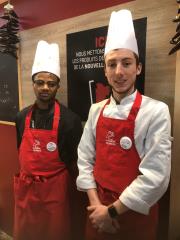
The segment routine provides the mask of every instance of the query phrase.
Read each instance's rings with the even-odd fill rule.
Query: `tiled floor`
[[[0,231],[0,240],[13,240],[13,238],[12,237],[8,235],[4,232],[1,230]]]

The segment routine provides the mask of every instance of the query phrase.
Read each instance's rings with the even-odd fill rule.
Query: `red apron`
[[[97,125],[96,134],[96,159],[94,169],[94,176],[98,186],[98,195],[103,205],[108,205],[117,200],[124,189],[140,174],[138,168],[141,161],[135,146],[134,136],[135,120],[141,104],[142,96],[137,92],[136,98],[128,116],[127,120],[122,120],[103,117],[103,108],[100,114]],[[99,233],[93,229],[88,219],[86,237],[87,240],[133,240],[156,240],[156,233],[158,217],[158,209],[156,205],[152,207],[148,216],[130,210],[118,217],[120,228],[119,232],[116,234]],[[109,104],[109,101],[105,104],[105,105]]]
[[[69,240],[70,229],[69,204],[69,183],[70,181],[68,173],[64,163],[60,161],[57,143],[57,135],[60,112],[60,108],[59,103],[55,102],[53,129],[51,130],[34,129],[30,128],[30,123],[32,112],[32,108],[27,115],[25,122],[25,128],[19,152],[20,170],[20,174],[14,178],[15,204],[15,215],[14,238],[16,240]]]

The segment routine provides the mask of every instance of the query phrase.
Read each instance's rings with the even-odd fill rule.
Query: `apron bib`
[[[117,200],[126,187],[131,184],[134,179],[140,174],[138,169],[140,162],[140,158],[136,149],[135,144],[134,136],[135,120],[141,104],[142,96],[137,92],[136,97],[127,119],[123,120],[103,117],[103,111],[106,105],[109,104],[110,100],[108,100],[101,112],[97,123],[96,136],[96,159],[94,169],[94,176],[97,183],[98,189],[97,189],[99,197],[103,205],[108,205]],[[118,239],[127,240],[135,239],[140,240],[156,240],[156,230],[158,218],[158,209],[156,204],[151,210],[148,216],[130,210],[118,217],[120,228],[118,234],[99,233],[94,228],[93,229],[88,219],[87,225],[86,238],[88,240],[120,240]]]
[[[70,178],[65,165],[59,158],[59,154],[57,144],[57,135],[60,112],[60,106],[56,101],[55,104],[53,126],[52,130],[33,129],[29,127],[33,108],[28,112],[25,122],[25,128],[19,152],[20,169],[20,173],[14,177],[15,205],[15,213],[14,240],[69,240],[70,229],[69,194],[69,190]]]

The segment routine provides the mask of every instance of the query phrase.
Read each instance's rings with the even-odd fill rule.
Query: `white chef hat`
[[[104,55],[105,55],[110,51],[116,49],[123,48],[131,50],[139,56],[137,42],[135,34],[132,16],[131,12],[128,10],[124,9],[117,12],[113,11],[111,14],[108,31],[106,43],[105,47],[105,51]]]
[[[42,72],[47,72],[55,74],[60,80],[60,61],[59,52],[59,48],[58,44],[54,43],[50,44],[43,40],[40,40],[37,45],[36,53],[35,54],[34,63],[32,69],[32,76],[37,73]]]

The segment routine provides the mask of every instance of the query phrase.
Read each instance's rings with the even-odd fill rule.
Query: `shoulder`
[[[90,110],[90,114],[97,114],[105,105],[108,100],[109,99],[106,99],[102,101],[91,105]]]
[[[67,121],[68,120],[75,120],[75,119],[80,121],[80,117],[70,109],[62,104],[60,104],[60,110],[62,117],[65,117]]]
[[[152,115],[152,117],[157,117],[162,116],[170,118],[169,117],[169,108],[167,104],[161,101],[151,98],[147,96],[142,95],[142,102],[141,106],[140,111],[144,113],[145,115],[148,114]]]
[[[29,111],[31,106],[27,106],[29,107],[26,107],[17,113],[15,120],[16,127],[17,131],[19,131],[23,133],[24,129],[25,121],[26,116]]]
[[[168,105],[167,104],[163,102],[152,98],[147,96],[142,95],[142,107],[146,107],[160,109],[158,110],[163,109],[168,109]]]
[[[83,127],[81,125],[81,120],[79,116],[70,109],[62,104],[60,102],[60,124],[61,128],[65,127],[65,129],[79,128]]]
[[[16,117],[16,121],[19,120],[24,119],[29,111],[31,107],[31,105],[29,106],[24,108],[20,111],[17,113]]]

